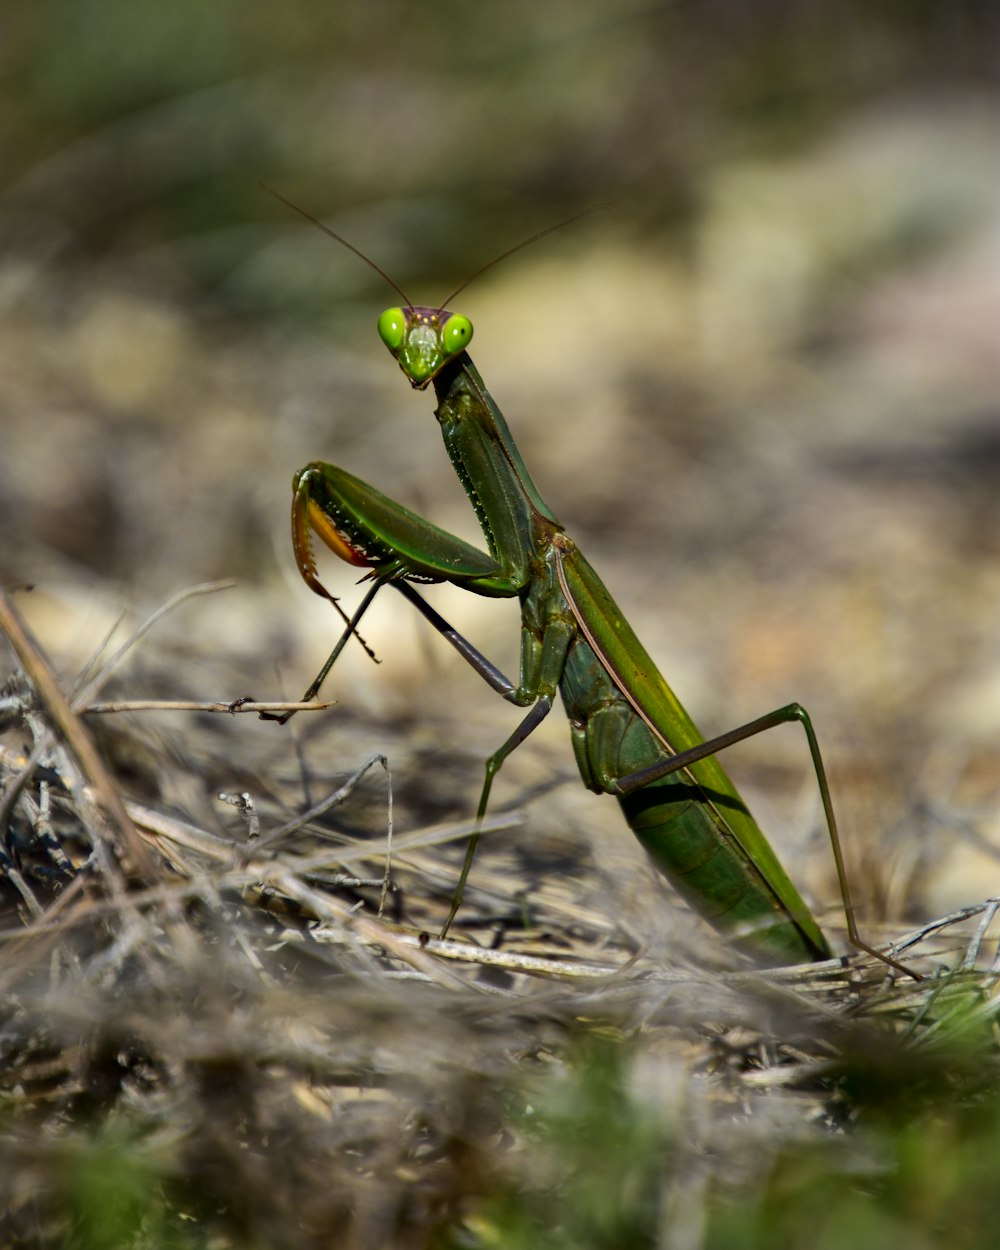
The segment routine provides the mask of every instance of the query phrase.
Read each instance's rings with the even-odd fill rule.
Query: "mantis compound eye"
[[[458,314],[452,314],[444,325],[441,332],[441,340],[443,349],[449,356],[454,355],[465,348],[471,340],[473,333],[473,327],[471,321],[465,316]]]
[[[398,306],[384,311],[378,319],[378,332],[381,339],[389,350],[394,353],[400,349],[403,343],[407,324],[404,310]]]

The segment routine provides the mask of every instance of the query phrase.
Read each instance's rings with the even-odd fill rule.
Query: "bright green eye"
[[[397,352],[403,344],[406,328],[406,318],[402,308],[396,307],[385,310],[381,315],[378,321],[378,332],[381,339],[391,352]]]
[[[455,354],[464,349],[470,341],[473,333],[473,327],[471,321],[464,316],[453,314],[445,324],[442,330],[442,345],[446,353],[450,356]]]

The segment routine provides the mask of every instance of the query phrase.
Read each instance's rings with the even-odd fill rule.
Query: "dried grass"
[[[136,713],[85,714],[114,665],[106,664],[68,700],[5,599],[3,629],[22,662],[5,689],[2,744],[5,813],[9,822],[0,940],[4,946],[0,1201],[7,1245],[508,1246],[589,1244],[710,1245],[719,1201],[755,1192],[812,1150],[844,1149],[843,1130],[897,1101],[933,1108],[941,1082],[963,1103],[994,1079],[997,967],[985,953],[996,904],[978,904],[914,931],[893,947],[928,978],[917,984],[865,957],[768,972],[738,965],[688,921],[672,931],[656,912],[616,913],[594,865],[565,871],[487,836],[461,920],[465,937],[447,942],[427,936],[441,922],[456,864],[441,865],[442,846],[468,833],[468,825],[431,826],[396,837],[385,896],[387,816],[383,798],[369,812],[367,838],[348,837],[340,820],[379,755],[317,801],[303,802],[291,777],[255,764],[230,765],[234,777],[258,768],[252,790],[238,791],[229,834],[179,818],[164,802],[136,801],[121,761],[141,758],[159,796],[216,785],[211,739],[187,758],[203,762],[204,775],[170,776],[178,769],[172,751],[152,749]],[[857,1133],[841,1175],[877,1177],[886,1170],[870,1140]],[[492,817],[491,835],[518,825],[511,817]]]

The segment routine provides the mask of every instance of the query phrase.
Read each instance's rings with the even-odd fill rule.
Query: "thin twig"
[[[61,690],[50,666],[25,626],[6,592],[0,587],[0,627],[10,643],[49,715],[59,736],[78,761],[82,771],[98,795],[101,803],[117,828],[122,845],[136,871],[148,882],[156,878],[155,865],[149,852],[128,815],[118,792],[86,729]]]
[[[253,847],[255,857],[260,851],[285,839],[345,800],[353,791],[369,770],[378,762],[387,769],[387,760],[383,754],[375,754],[364,763],[335,791],[313,807],[260,838]]]
[[[165,616],[192,597],[213,593],[234,587],[237,583],[230,579],[194,585],[179,592],[168,600],[149,616],[109,658],[92,678],[81,688],[75,691],[72,700],[74,711],[81,711],[107,680],[127,653]]]
[[[335,705],[335,700],[302,702],[259,702],[252,700],[205,702],[185,700],[120,700],[111,702],[93,703],[78,709],[83,714],[100,714],[148,711],[182,711],[235,714],[245,713],[295,711],[313,711],[324,710]]]
[[[10,779],[4,792],[0,797],[0,828],[6,828],[8,819],[21,793],[40,763],[48,753],[51,743],[40,739],[34,745],[28,757],[24,760],[18,759],[14,765],[16,772]],[[4,755],[10,754],[0,748]]]
[[[219,800],[236,808],[243,819],[247,830],[247,837],[253,841],[260,837],[260,821],[253,798],[249,791],[235,793],[229,792],[220,792],[217,796]]]
[[[535,976],[576,979],[611,978],[622,973],[618,965],[592,963],[584,961],[533,955],[510,951],[494,950],[479,947],[468,942],[430,938],[425,940],[417,935],[402,935],[401,941],[419,946],[423,950],[440,958],[472,963]],[[676,980],[690,980],[690,973],[677,974]]]
[[[392,777],[387,758],[383,757],[382,761],[387,780],[387,820],[386,851],[382,884],[378,909],[378,917],[382,918],[384,911],[386,898],[390,887],[390,877],[393,836],[393,798]]]
[[[21,897],[29,913],[33,919],[39,919],[43,914],[43,909],[26,881],[14,862],[0,846],[0,876],[10,881]]]
[[[98,644],[80,670],[70,693],[71,702],[75,701],[79,693],[91,680],[98,666],[105,651],[110,645],[111,641],[125,617],[125,613],[123,609],[106,631]]]
[[[981,947],[987,932],[1000,908],[1000,899],[992,899],[986,907],[979,924],[969,944],[961,966],[963,970],[969,970],[975,967],[978,960]]]

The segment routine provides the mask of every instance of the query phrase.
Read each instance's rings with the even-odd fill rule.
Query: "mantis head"
[[[383,278],[405,301],[403,305],[387,309],[378,320],[378,333],[415,389],[424,389],[446,364],[462,352],[471,340],[473,332],[472,322],[462,315],[451,313],[444,306],[484,272],[516,252],[575,220],[594,211],[597,206],[586,209],[565,220],[543,228],[486,263],[452,291],[441,307],[415,306],[392,277],[375,262],[342,236],[273,189],[263,186],[264,190],[349,250]]]
[[[415,389],[423,389],[446,364],[465,349],[471,340],[473,332],[472,322],[463,315],[432,307],[407,305],[388,309],[380,315],[377,332]]]

